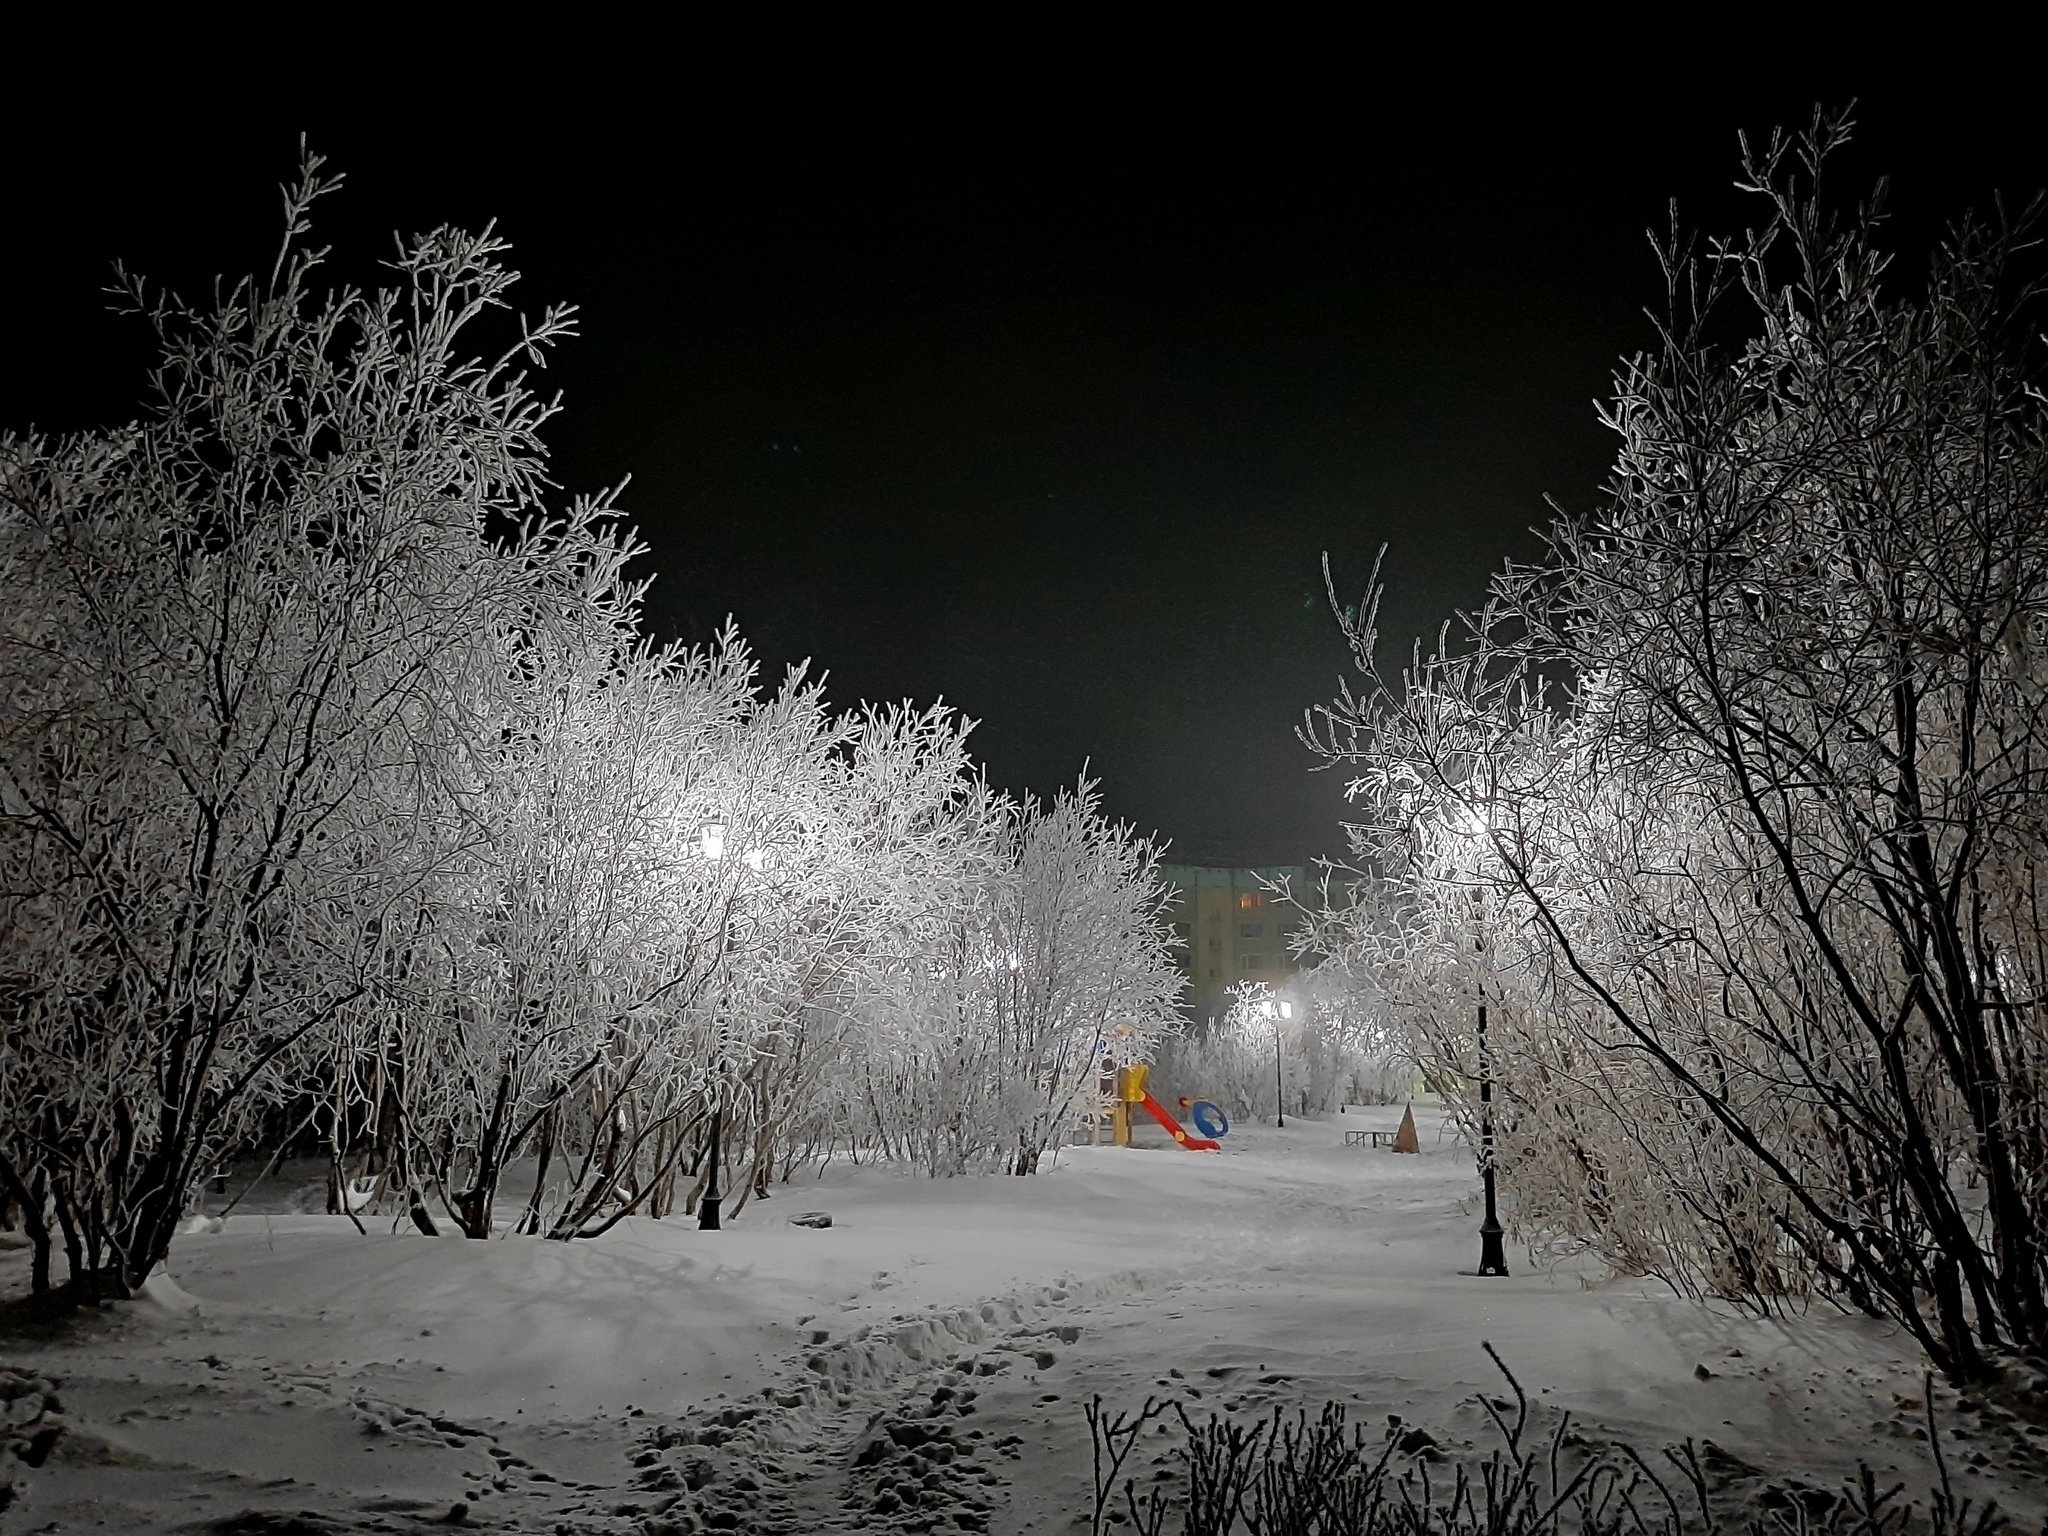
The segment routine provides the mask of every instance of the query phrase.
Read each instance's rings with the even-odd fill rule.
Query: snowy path
[[[1343,1128],[1394,1120],[1392,1112],[1233,1132],[1226,1156],[1080,1148],[1046,1177],[932,1181],[840,1170],[749,1207],[733,1230],[710,1235],[678,1222],[636,1222],[593,1244],[432,1240],[320,1216],[236,1215],[222,1232],[181,1238],[170,1271],[197,1310],[124,1305],[62,1344],[0,1344],[0,1362],[56,1380],[67,1431],[0,1529],[156,1530],[250,1511],[309,1512],[298,1529],[414,1531],[450,1516],[491,1530],[653,1532],[703,1525],[747,1531],[1068,1530],[1087,1501],[1087,1396],[1133,1407],[1150,1391],[1237,1413],[1339,1398],[1375,1421],[1388,1414],[1475,1438],[1474,1391],[1499,1387],[1479,1343],[1489,1338],[1538,1398],[1651,1445],[1691,1435],[1821,1481],[1863,1457],[1915,1477],[1925,1454],[1911,1439],[1920,1371],[1903,1343],[1863,1321],[1818,1316],[1783,1325],[1714,1314],[1635,1283],[1586,1288],[1574,1273],[1460,1277],[1476,1258],[1471,1160],[1426,1129],[1420,1158],[1343,1148]],[[2030,1438],[2017,1426],[1963,1427],[1962,1455],[1981,1445],[2006,1499]],[[834,1214],[824,1232],[788,1224],[807,1208]],[[19,1288],[19,1253],[0,1254],[0,1285]]]

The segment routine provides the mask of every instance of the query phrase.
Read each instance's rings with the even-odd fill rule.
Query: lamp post
[[[722,1195],[719,1178],[722,1155],[722,1100],[714,1100],[709,1130],[709,1150],[710,1163],[705,1192],[699,1202],[699,1230],[722,1230]],[[698,830],[698,852],[708,864],[723,861],[726,851],[727,825],[722,818],[702,822]]]
[[[722,1104],[715,1104],[711,1115],[709,1152],[710,1162],[706,1190],[699,1203],[699,1230],[720,1230],[722,1198],[719,1181],[721,1154]]]
[[[1276,1041],[1276,1100],[1277,1128],[1284,1128],[1284,1082],[1281,1052],[1283,1022],[1291,1017],[1292,1007],[1289,1001],[1282,999],[1277,1002]]]
[[[1275,1035],[1276,1127],[1284,1129],[1284,1079],[1282,1067],[1282,1021],[1291,1018],[1292,1006],[1288,1000],[1267,998],[1258,1003],[1258,1014],[1274,1021]]]
[[[1281,1041],[1280,1025],[1276,1019],[1275,1030],[1276,1104],[1276,1116],[1277,1128],[1285,1128],[1284,1110],[1284,1081],[1282,1072]]]
[[[1488,1039],[1488,1015],[1485,988],[1486,941],[1484,890],[1475,867],[1473,890],[1475,969],[1477,992],[1477,1043],[1480,1098],[1480,1144],[1478,1152],[1483,1187],[1484,1213],[1480,1229],[1481,1253],[1476,1275],[1505,1277],[1508,1273],[1503,1248],[1504,1229],[1498,1217],[1497,1207],[1493,1102],[1493,1070]],[[1486,812],[1474,806],[1451,818],[1451,829],[1467,837],[1490,840],[1492,826]]]
[[[1492,1077],[1487,1045],[1487,1010],[1483,998],[1478,1007],[1478,1034],[1481,1063],[1481,1160],[1484,1197],[1484,1214],[1480,1230],[1482,1249],[1477,1273],[1481,1276],[1504,1276],[1508,1275],[1503,1248],[1503,1228],[1497,1214],[1492,1111]]]
[[[1480,1231],[1482,1249],[1477,1272],[1479,1276],[1508,1276],[1503,1247],[1503,1227],[1497,1215],[1494,1131],[1492,1112],[1493,1076],[1487,1033],[1487,1007],[1483,976],[1478,984],[1477,1035],[1480,1075],[1481,1135],[1480,1158],[1484,1198],[1484,1213]],[[1483,893],[1475,891],[1475,906],[1478,911],[1478,929],[1475,939],[1475,951],[1483,955],[1485,948]]]

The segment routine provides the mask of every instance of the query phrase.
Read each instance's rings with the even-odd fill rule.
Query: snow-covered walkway
[[[166,1300],[123,1304],[58,1343],[0,1342],[0,1363],[56,1382],[65,1432],[0,1529],[158,1530],[250,1511],[305,1512],[299,1530],[419,1529],[426,1520],[535,1531],[1069,1530],[1087,1500],[1087,1396],[1133,1407],[1152,1391],[1235,1412],[1339,1397],[1373,1420],[1393,1413],[1459,1439],[1480,1434],[1469,1398],[1500,1385],[1480,1347],[1490,1339],[1534,1396],[1651,1445],[1693,1435],[1743,1458],[1826,1480],[1861,1456],[1917,1478],[1925,1451],[1911,1438],[1921,1373],[1905,1342],[1862,1320],[1817,1315],[1782,1325],[1714,1313],[1635,1281],[1588,1286],[1576,1271],[1534,1272],[1519,1253],[1509,1280],[1461,1276],[1477,1259],[1472,1161],[1425,1117],[1421,1157],[1344,1147],[1343,1130],[1396,1123],[1399,1109],[1233,1131],[1221,1156],[1152,1149],[1076,1148],[1040,1178],[933,1181],[841,1167],[778,1190],[720,1234],[678,1220],[629,1222],[595,1243],[437,1240],[322,1215],[241,1214],[177,1243]],[[1978,1441],[1996,1464],[2022,1460],[2027,1437],[1994,1428]],[[22,1289],[25,1256],[0,1251],[0,1288]],[[1995,1467],[1972,1477],[2009,1500],[2015,1475]],[[829,1230],[792,1225],[789,1216],[829,1211]]]

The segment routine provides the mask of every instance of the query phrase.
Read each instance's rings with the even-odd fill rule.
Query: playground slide
[[[1153,1095],[1147,1091],[1139,1101],[1154,1119],[1170,1134],[1179,1145],[1188,1150],[1221,1150],[1218,1141],[1190,1135]]]

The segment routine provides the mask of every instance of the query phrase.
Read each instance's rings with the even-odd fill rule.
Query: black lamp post
[[[1258,1012],[1274,1021],[1275,1031],[1276,1127],[1285,1128],[1284,1103],[1284,1077],[1282,1063],[1282,1032],[1284,1021],[1291,1017],[1292,1007],[1286,999],[1275,1000],[1269,997],[1259,1003]]]
[[[1284,1081],[1282,1071],[1281,1042],[1281,1028],[1279,1022],[1276,1018],[1275,1035],[1276,1096],[1277,1127],[1285,1129],[1284,1109]]]
[[[699,1204],[699,1230],[721,1230],[721,1212],[722,1198],[719,1183],[719,1171],[721,1152],[722,1106],[713,1108],[710,1129],[710,1166],[706,1190]]]
[[[1506,1277],[1508,1273],[1503,1250],[1503,1227],[1497,1215],[1494,1133],[1492,1112],[1493,1082],[1487,1031],[1487,1008],[1482,980],[1480,984],[1477,1014],[1477,1037],[1480,1067],[1481,1131],[1480,1159],[1484,1194],[1484,1215],[1480,1230],[1482,1248],[1477,1275]],[[1475,942],[1475,949],[1484,952],[1483,908],[1480,933]]]
[[[1481,1160],[1484,1196],[1484,1215],[1480,1230],[1482,1250],[1477,1273],[1481,1276],[1504,1276],[1508,1275],[1503,1248],[1503,1227],[1497,1215],[1493,1125],[1491,1063],[1487,1048],[1487,1010],[1483,999],[1478,1006],[1478,1035],[1481,1060]]]

